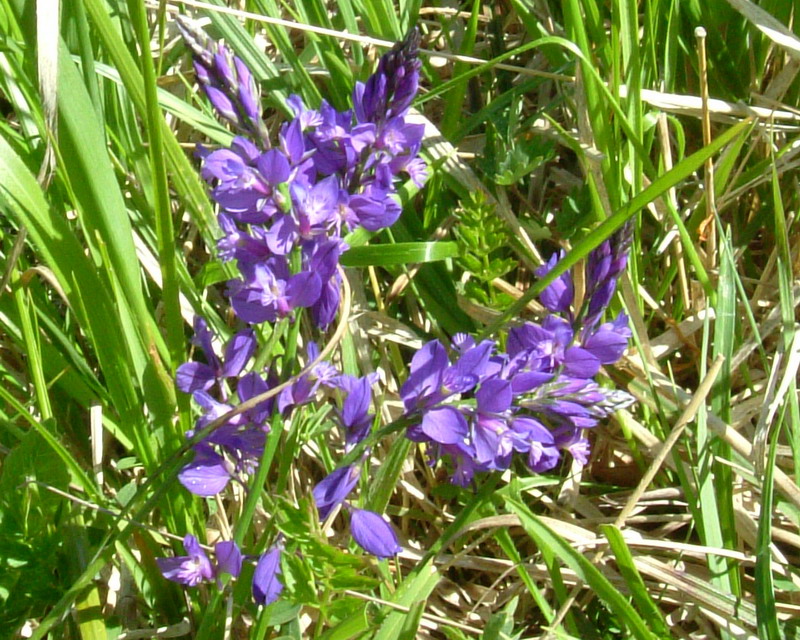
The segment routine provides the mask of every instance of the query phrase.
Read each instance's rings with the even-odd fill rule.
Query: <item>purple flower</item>
[[[320,520],[325,520],[336,507],[341,505],[357,484],[360,474],[360,468],[354,465],[350,465],[334,470],[315,486],[312,492]]]
[[[350,507],[351,534],[358,545],[366,551],[380,558],[386,558],[394,556],[402,551],[393,528],[378,514],[374,512]]]
[[[381,57],[377,72],[371,76],[365,84],[358,82],[353,92],[353,103],[358,122],[382,125],[389,119],[404,115],[416,94],[418,87],[420,63],[417,57],[420,38],[418,29],[412,29],[403,41],[396,44],[391,51]]]
[[[345,428],[345,437],[348,450],[367,436],[372,425],[374,415],[369,413],[369,408],[372,397],[372,385],[376,379],[375,375],[360,377],[342,375],[337,377],[335,384],[344,394],[340,416],[341,423]]]
[[[204,159],[202,170],[202,177],[210,182],[214,181],[216,185],[212,192],[214,198],[226,212],[240,222],[247,223],[260,224],[269,220],[272,211],[262,211],[271,193],[270,186],[261,174],[241,152],[228,149],[219,149],[208,154]]]
[[[199,448],[194,460],[185,466],[178,474],[178,479],[185,488],[195,495],[203,497],[210,497],[223,491],[232,478],[233,469],[232,465],[210,447],[206,445],[205,447]]]
[[[237,386],[237,394],[241,402],[245,402],[269,390],[271,385],[262,377],[255,372],[252,372],[240,377]],[[270,398],[242,414],[249,422],[265,431],[269,428],[266,422],[272,412],[274,402],[274,398]]]
[[[222,361],[215,355],[211,342],[211,335],[204,320],[197,315],[195,321],[196,343],[203,348],[208,364],[197,362],[189,362],[179,366],[176,372],[176,384],[180,390],[189,393],[199,390],[209,390],[214,383],[224,378],[237,377],[248,363],[256,348],[256,341],[254,332],[250,329],[243,330],[232,337],[226,346]]]
[[[557,313],[566,314],[571,317],[570,309],[574,299],[574,288],[571,272],[567,271],[557,278],[543,290],[539,297],[543,305],[552,312]],[[565,254],[563,250],[552,255],[546,264],[535,270],[535,275],[540,278],[546,275],[564,258]]]
[[[399,392],[408,414],[417,409],[434,406],[454,394],[467,392],[478,384],[481,378],[489,374],[493,368],[490,358],[495,343],[485,341],[478,345],[466,347],[455,364],[451,366],[446,350],[437,339],[426,344],[415,354],[410,367],[411,373]]]
[[[319,276],[315,273],[304,271],[290,276],[286,260],[278,255],[262,263],[257,263],[246,275],[246,281],[232,281],[231,286],[231,303],[238,316],[246,322],[253,324],[264,322],[271,322],[290,315],[293,309],[300,307],[309,307],[318,299],[321,287]]]
[[[238,577],[240,573],[242,564],[242,554],[237,544],[233,541],[223,541],[215,543],[215,551],[217,566],[217,574],[226,573],[234,577]]]
[[[196,586],[202,582],[212,580],[214,576],[214,570],[205,552],[200,546],[198,540],[192,534],[187,534],[184,539],[183,544],[188,555],[169,558],[156,558],[156,562],[162,574],[166,579],[189,586]]]
[[[335,222],[338,209],[339,197],[339,184],[337,176],[329,176],[308,188],[298,183],[293,183],[290,189],[295,207],[296,220],[293,220],[295,227],[295,233],[304,240],[309,240],[316,236],[324,234]]]
[[[629,221],[620,229],[589,254],[587,261],[587,286],[586,297],[588,301],[586,315],[583,319],[583,327],[590,328],[596,323],[611,300],[615,290],[617,280],[624,271],[627,265],[628,254],[632,240],[632,226]]]
[[[285,587],[278,578],[281,573],[280,561],[282,552],[282,544],[277,544],[259,557],[253,576],[252,587],[254,600],[261,605],[268,605],[276,601]]]
[[[351,197],[349,201],[349,207],[353,212],[360,225],[369,231],[376,231],[391,226],[400,217],[401,209],[389,190],[370,185],[362,192]]]
[[[237,128],[249,135],[260,138],[263,143],[268,143],[266,128],[261,118],[260,107],[260,92],[247,66],[224,45],[213,42],[194,22],[183,16],[178,16],[178,26],[186,43],[192,51],[197,80],[203,88],[210,101],[219,114]]]

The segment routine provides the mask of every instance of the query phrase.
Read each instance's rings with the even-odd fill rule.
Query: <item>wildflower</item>
[[[376,379],[375,375],[360,377],[341,375],[336,378],[334,383],[344,394],[344,398],[339,416],[342,424],[345,429],[345,442],[348,450],[367,436],[373,421],[374,415],[369,413],[369,406],[372,395],[371,387]]]
[[[252,324],[271,322],[290,315],[293,309],[311,306],[318,299],[321,288],[320,277],[315,273],[306,270],[291,276],[287,260],[281,256],[275,256],[255,265],[245,273],[245,279],[233,281],[229,285],[229,290],[232,294],[231,301],[234,310],[241,319]]]
[[[221,116],[244,133],[258,138],[263,143],[268,144],[266,128],[261,119],[260,106],[260,92],[247,66],[224,45],[212,42],[194,22],[182,16],[178,16],[177,22],[184,39],[194,55],[194,66],[197,79],[214,107]]]
[[[260,556],[253,575],[252,586],[253,596],[256,603],[263,605],[269,605],[277,600],[284,588],[278,577],[281,573],[280,561],[282,552],[282,544],[278,543]]]
[[[242,561],[242,554],[236,542],[232,541],[220,541],[215,544],[215,553],[217,565],[217,574],[226,573],[234,577],[238,577],[241,571]]]
[[[417,92],[418,87],[420,63],[417,56],[420,38],[418,29],[412,29],[403,41],[398,43],[380,59],[376,73],[371,76],[366,83],[357,82],[353,92],[353,101],[356,117],[359,123],[373,123],[379,126],[405,114]]]
[[[205,552],[200,546],[197,538],[190,534],[186,534],[183,543],[188,555],[169,558],[156,558],[156,562],[163,576],[169,580],[189,586],[196,586],[202,582],[212,580],[215,574],[214,570],[208,557]]]
[[[362,549],[380,558],[386,558],[394,556],[402,551],[393,528],[378,514],[374,512],[350,507],[351,531],[353,538]]]
[[[318,512],[320,520],[326,520],[332,511],[344,502],[347,497],[357,484],[360,474],[360,468],[355,465],[348,465],[333,471],[315,486],[312,493]]]

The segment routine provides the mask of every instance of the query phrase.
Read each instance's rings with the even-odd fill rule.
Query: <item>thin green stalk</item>
[[[142,53],[140,59],[145,95],[147,116],[145,120],[150,147],[150,158],[152,169],[152,181],[154,193],[156,230],[161,271],[167,347],[170,355],[172,372],[185,358],[185,343],[179,299],[179,289],[174,242],[174,230],[162,138],[163,117],[158,102],[155,69],[150,51],[150,35],[143,0],[129,0],[128,4]]]

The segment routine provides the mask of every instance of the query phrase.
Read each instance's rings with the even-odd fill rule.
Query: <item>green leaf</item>
[[[341,260],[343,265],[349,267],[382,266],[404,265],[439,261],[458,256],[458,245],[453,242],[404,242],[388,245],[375,245],[356,247],[352,248],[342,255]]]

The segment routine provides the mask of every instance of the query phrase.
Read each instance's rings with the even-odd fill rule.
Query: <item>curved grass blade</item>
[[[551,550],[588,585],[628,629],[632,637],[642,640],[653,640],[654,636],[644,619],[639,615],[628,601],[590,561],[574,549],[545,525],[521,502],[511,497],[505,497],[506,504],[519,517],[523,527],[539,548]]]
[[[629,589],[636,605],[642,616],[649,621],[654,633],[663,638],[670,638],[670,632],[662,613],[653,600],[635,564],[634,559],[619,529],[611,525],[601,525],[601,530],[607,539],[616,559],[617,566]]]

